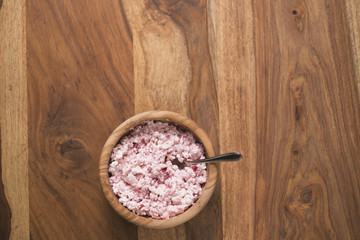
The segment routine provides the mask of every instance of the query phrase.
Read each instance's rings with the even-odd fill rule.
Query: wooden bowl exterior
[[[110,155],[114,147],[118,142],[120,138],[129,132],[131,128],[137,125],[144,120],[158,120],[177,124],[193,133],[198,140],[204,145],[206,157],[211,157],[215,155],[211,141],[207,135],[195,122],[188,118],[177,113],[166,111],[150,111],[135,115],[124,122],[115,129],[109,137],[104,146],[100,158],[99,168],[100,172],[100,182],[104,193],[111,206],[122,216],[127,220],[137,225],[149,228],[158,229],[174,227],[188,221],[203,209],[209,200],[214,191],[217,177],[217,169],[215,164],[207,164],[207,172],[208,180],[203,188],[203,192],[194,205],[183,213],[175,217],[164,220],[158,220],[140,216],[128,210],[119,202],[112,189],[109,183],[108,167],[109,163]]]

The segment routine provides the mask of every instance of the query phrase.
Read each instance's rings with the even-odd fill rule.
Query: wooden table
[[[81,1],[63,0],[0,0],[1,152],[0,189],[0,239],[199,239],[360,239],[360,0],[275,0],[271,1],[249,0],[189,0],[185,1],[157,0],[85,0]],[[207,207],[194,219],[178,227],[165,230],[147,230],[128,223],[114,212],[104,197],[99,184],[98,171],[99,154],[106,139],[113,129],[123,121],[137,113],[153,109],[170,110],[191,117],[208,132],[218,153],[238,151],[245,155],[241,162],[219,164],[220,175],[215,193]]]

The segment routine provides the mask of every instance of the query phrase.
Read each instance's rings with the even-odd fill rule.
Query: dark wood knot
[[[293,16],[293,20],[297,30],[300,32],[302,32],[304,27],[305,15],[305,11],[302,5],[291,10],[292,16]]]
[[[294,189],[293,193],[288,196],[285,201],[283,208],[284,213],[289,217],[293,217],[298,218],[302,216],[303,217],[307,214],[313,210],[315,201],[313,196],[314,194],[314,189],[311,185],[306,187],[302,187]]]
[[[302,148],[302,142],[300,141],[295,141],[292,143],[291,152],[294,155],[295,159],[298,159],[300,152]]]
[[[300,193],[300,201],[305,204],[307,204],[307,203],[311,202],[312,198],[312,191],[311,189],[307,189]]]
[[[60,167],[65,173],[69,174],[71,173],[83,171],[91,160],[91,158],[84,144],[80,139],[74,138],[67,138],[60,141],[56,144],[56,148],[61,157],[57,158],[57,162]]]
[[[84,147],[82,143],[78,140],[76,139],[72,139],[70,138],[61,143],[58,143],[58,147],[59,151],[62,156],[66,153],[78,150],[84,149]]]

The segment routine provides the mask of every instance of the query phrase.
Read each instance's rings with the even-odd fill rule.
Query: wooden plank
[[[220,148],[221,152],[239,151],[245,156],[239,163],[221,163],[222,216],[223,226],[223,239],[253,239],[254,231],[255,194],[256,164],[256,148],[257,144],[256,131],[256,93],[255,58],[253,32],[253,22],[252,1],[248,0],[242,1],[216,0],[210,2],[210,10],[213,42],[215,69],[218,87]]]
[[[356,0],[346,0],[346,8],[348,23],[349,25],[350,35],[352,46],[352,52],[354,65],[356,73],[358,91],[360,96],[360,1]]]
[[[30,229],[32,239],[137,239],[137,228],[120,217],[108,204],[102,192],[99,181],[98,170],[99,158],[103,145],[113,129],[123,121],[134,114],[134,105],[132,37],[124,19],[122,5],[117,1],[110,0],[100,1],[52,1],[41,0],[27,2],[27,22],[29,117],[29,141],[30,151],[29,155]]]
[[[207,15],[207,1],[138,1],[122,0],[134,39],[135,97],[135,108],[137,113],[153,109],[174,111],[190,117],[206,130],[218,151],[218,109],[216,95],[216,91],[208,40]],[[143,228],[139,228],[139,239],[220,239],[222,235],[221,230],[221,215],[220,194],[219,187],[215,192],[214,196],[203,211],[192,220],[185,224],[175,228],[162,230],[150,230]]]
[[[0,131],[1,153],[0,170],[0,239],[29,239],[29,203],[28,180],[28,155],[27,126],[27,95],[26,72],[26,52],[25,29],[25,0],[17,1],[0,1],[0,95],[1,100],[0,107],[0,116],[1,120]]]
[[[257,85],[257,102],[258,152],[256,198],[256,224],[255,239],[360,239],[360,213],[359,209],[360,193],[360,106],[356,84],[354,65],[352,61],[350,35],[346,20],[345,0],[321,1],[314,0],[302,1],[292,1],[278,0],[267,2],[254,0]]]

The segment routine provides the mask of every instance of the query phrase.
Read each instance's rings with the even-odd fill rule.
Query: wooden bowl
[[[176,124],[193,133],[196,139],[202,143],[205,149],[205,157],[211,157],[215,155],[211,141],[207,135],[195,122],[188,118],[177,113],[166,111],[150,111],[148,112],[140,113],[130,118],[117,127],[108,138],[103,148],[100,158],[99,168],[100,172],[100,182],[104,193],[111,206],[125,219],[137,225],[149,228],[158,229],[174,227],[188,221],[201,211],[207,203],[213,193],[215,187],[217,176],[217,167],[213,164],[207,164],[207,181],[203,188],[203,192],[193,206],[192,206],[184,212],[172,218],[164,220],[159,220],[146,217],[140,216],[130,211],[119,202],[109,183],[109,176],[108,169],[110,157],[114,147],[122,137],[128,133],[132,127],[139,125],[143,120],[157,120]]]

